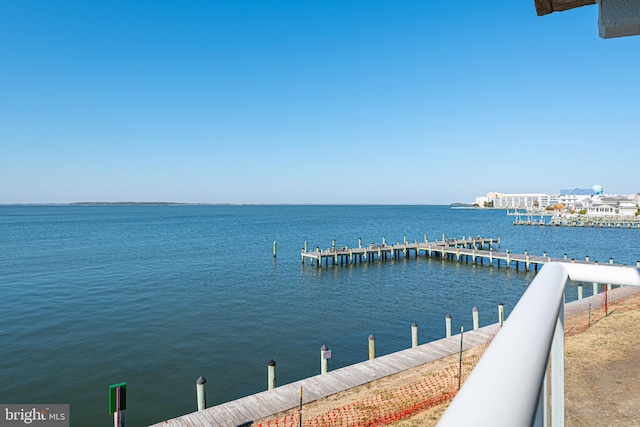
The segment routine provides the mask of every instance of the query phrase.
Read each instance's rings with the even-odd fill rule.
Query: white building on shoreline
[[[596,185],[589,189],[583,189],[577,188],[570,190],[563,189],[558,193],[551,195],[540,193],[518,194],[510,194],[495,192],[491,192],[484,196],[475,198],[475,204],[480,207],[488,207],[508,209],[555,209],[567,213],[574,213],[578,212],[591,217],[620,216],[634,216],[639,211],[640,203],[640,193],[625,196],[613,195],[604,195],[602,186]]]
[[[558,195],[548,195],[540,193],[520,194],[508,194],[495,192],[491,192],[484,197],[475,197],[475,204],[481,207],[488,207],[512,209],[522,208],[540,208],[544,209],[548,206],[553,206],[558,203]]]

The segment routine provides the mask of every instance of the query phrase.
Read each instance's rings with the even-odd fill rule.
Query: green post
[[[114,415],[114,427],[124,427],[124,414],[123,412],[126,408],[126,382],[123,382],[115,384],[109,386],[109,412]]]

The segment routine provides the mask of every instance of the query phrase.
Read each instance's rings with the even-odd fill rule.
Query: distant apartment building
[[[543,194],[508,194],[493,192],[484,197],[476,197],[475,203],[479,206],[483,206],[487,203],[491,203],[494,208],[505,208],[509,209],[520,208],[530,208],[537,207],[544,208],[557,199],[556,196],[551,196]]]
[[[511,208],[528,208],[539,207],[542,196],[545,196],[542,194],[504,194],[500,197],[494,200],[494,207]]]
[[[595,217],[618,216],[634,216],[638,211],[640,204],[640,193],[627,196],[605,195],[601,186],[594,186],[593,189],[583,189],[561,190],[559,194],[551,195],[534,193],[530,194],[508,194],[496,192],[489,192],[486,196],[476,197],[474,202],[479,206],[491,206],[495,208],[516,209],[524,209],[537,208],[544,209],[561,205],[564,212],[574,212],[581,211],[588,216]]]

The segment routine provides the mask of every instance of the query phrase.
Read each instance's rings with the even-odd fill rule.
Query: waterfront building
[[[495,192],[489,192],[486,197],[476,197],[476,203],[480,206],[484,206],[486,202],[490,203],[495,208],[517,209],[518,208],[533,208],[535,207],[544,208],[549,205],[550,201],[554,200],[553,196],[549,196],[544,194],[507,194]]]
[[[557,198],[558,202],[566,207],[573,208],[579,208],[579,206],[584,200],[592,197],[595,193],[593,189],[585,189],[575,188],[570,190],[566,189],[562,189],[559,196]]]
[[[640,193],[626,196],[612,195],[605,195],[602,186],[595,185],[590,189],[563,189],[558,193],[551,195],[539,193],[521,194],[509,194],[497,192],[490,192],[485,196],[475,197],[475,204],[481,207],[490,207],[508,209],[546,210],[561,205],[562,211],[570,214],[581,210],[588,216],[598,217],[613,216],[632,216],[637,214],[640,203]]]
[[[582,208],[588,217],[598,217],[617,216],[628,217],[635,216],[638,209],[636,203],[637,195],[630,196],[605,196],[601,197],[597,196],[583,201]]]

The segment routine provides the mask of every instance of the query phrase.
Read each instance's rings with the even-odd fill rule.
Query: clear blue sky
[[[223,203],[336,203],[443,204],[469,201],[490,191],[555,193],[561,189],[603,184],[606,193],[628,194],[640,191],[638,164],[640,125],[640,36],[605,40],[598,38],[596,5],[538,18],[532,0],[507,0],[487,2],[357,0],[297,1],[192,1],[61,1],[1,0],[0,11],[0,203],[100,201],[161,201]]]

